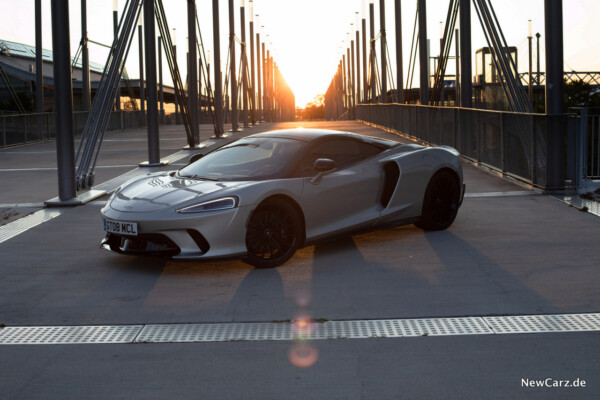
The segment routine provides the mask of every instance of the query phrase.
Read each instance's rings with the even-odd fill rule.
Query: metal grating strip
[[[493,330],[497,334],[526,333],[570,332],[595,331],[600,330],[600,313],[592,313],[590,314],[575,314],[553,315],[537,315],[515,316],[489,317],[482,317],[485,321]]]
[[[5,225],[0,227],[0,244],[34,227],[61,215],[62,211],[57,209],[44,209]]]
[[[0,328],[0,345],[39,344],[81,344],[104,343],[175,343],[198,342],[258,341],[349,339],[390,338],[428,336],[445,336],[538,333],[600,331],[600,313],[589,314],[543,315],[487,317],[471,317],[412,319],[360,320],[315,322],[310,320],[290,322],[190,324],[167,324],[112,326],[68,326],[10,327]]]
[[[344,321],[329,321],[321,323],[307,322],[303,324],[296,323],[234,323],[226,324],[148,325],[144,327],[135,342],[162,343],[189,342],[257,341],[289,340],[298,339],[316,340],[333,339],[360,339],[384,337],[432,336],[459,335],[477,335],[493,333],[480,317],[468,317],[466,318],[446,318],[403,320],[366,320]]]
[[[128,326],[53,326],[31,327],[7,327],[0,329],[0,345],[55,344],[101,344],[132,343],[142,328],[142,325],[130,325]]]

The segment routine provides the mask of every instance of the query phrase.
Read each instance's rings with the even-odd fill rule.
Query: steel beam
[[[396,77],[397,81],[396,86],[397,84],[397,99],[398,103],[403,104],[405,100],[404,99],[403,69],[403,58],[402,25],[401,0],[395,0],[395,17],[396,39],[396,54],[397,72]]]
[[[376,102],[376,58],[375,52],[376,50],[374,38],[375,34],[374,19],[374,4],[370,2],[369,6],[370,28],[370,61],[371,77],[370,81],[371,89],[371,104]]]
[[[159,92],[160,116],[161,123],[164,123],[164,92],[163,81],[162,58],[162,50],[163,44],[162,37],[158,35],[158,47],[157,45],[158,53],[158,70]]]
[[[428,93],[429,91],[429,73],[428,75],[429,68],[427,32],[426,0],[418,0],[418,8],[419,56],[419,61],[420,69],[419,73],[420,77],[420,105],[429,105]]]
[[[472,76],[471,31],[471,0],[460,0],[460,13],[459,17],[460,21],[460,88],[460,103],[461,107],[468,108],[472,107]]]
[[[241,70],[242,80],[242,112],[243,128],[249,128],[248,119],[248,91],[247,68],[247,56],[246,35],[245,12],[245,8],[243,5],[240,9],[240,23],[242,48],[241,57],[242,57],[241,64],[242,72]]]
[[[230,62],[230,84],[231,89],[230,104],[231,110],[232,132],[239,132],[239,118],[237,104],[238,95],[237,90],[236,62],[235,41],[235,31],[234,8],[234,0],[229,0],[229,40]]]
[[[76,195],[74,146],[72,85],[69,18],[69,0],[52,0],[51,3],[54,87],[56,122],[56,137],[59,201],[65,203],[74,202]]]
[[[146,96],[145,97],[144,78],[144,49],[143,26],[138,24],[139,53],[139,84],[140,106],[140,110],[144,113],[146,108],[145,104],[145,100]]]
[[[91,102],[90,89],[90,76],[89,55],[88,44],[87,21],[87,0],[81,0],[81,15],[82,37],[82,103],[84,111],[89,111]]]
[[[387,56],[387,48],[385,18],[385,0],[380,0],[380,41],[381,73],[381,103],[387,103]]]
[[[221,138],[224,130],[223,126],[222,89],[221,63],[220,50],[220,41],[219,12],[219,0],[213,0],[212,6],[213,8],[213,30],[214,64],[215,85],[214,90],[214,109],[216,122],[215,127],[215,138]]]
[[[564,131],[561,127],[560,119],[564,113],[564,100],[563,96],[564,90],[563,72],[564,59],[563,36],[563,5],[562,0],[545,0],[544,4],[545,22],[546,66],[546,113],[550,119],[547,124],[548,128],[547,162],[548,174],[547,188],[552,189],[560,189],[565,187],[565,164],[566,154],[564,142]]]
[[[119,27],[118,18],[118,11],[114,9],[113,14],[113,21],[114,41],[114,45],[115,47],[118,39],[118,25]],[[115,102],[115,107],[116,111],[120,111],[121,109],[120,85],[120,78],[119,80],[116,97]],[[115,51],[114,47],[111,51]]]
[[[194,139],[194,143],[187,143],[191,147],[198,146],[200,141],[199,136],[198,111],[198,84],[197,48],[196,25],[196,0],[187,0],[188,32],[188,103],[188,112],[190,113],[191,127],[192,135]]]

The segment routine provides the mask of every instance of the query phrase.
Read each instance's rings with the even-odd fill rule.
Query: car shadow
[[[419,317],[512,314],[556,312],[556,307],[512,275],[505,269],[450,231],[424,233],[416,228],[395,228],[370,234],[341,239],[316,245],[314,250],[311,313],[315,318],[338,319],[361,318],[415,318]],[[374,250],[368,246],[377,246],[377,235],[384,236],[385,246]]]
[[[294,305],[285,297],[283,280],[279,272],[276,268],[270,269],[258,269],[256,268],[249,271],[237,289],[233,297],[227,307],[227,315],[235,321],[263,321],[268,314],[271,318],[280,320],[293,318]]]

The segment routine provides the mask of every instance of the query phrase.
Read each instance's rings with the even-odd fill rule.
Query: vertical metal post
[[[252,100],[251,103],[251,121],[252,125],[256,124],[256,92],[255,65],[254,40],[254,24],[253,9],[252,5],[254,1],[250,0],[250,5],[249,9],[250,15],[249,27],[250,41],[250,64],[251,84],[250,95]]]
[[[385,0],[380,0],[380,34],[381,36],[380,41],[381,73],[381,81],[382,85],[381,92],[381,103],[387,103],[387,50],[386,34],[385,19]]]
[[[142,18],[141,14],[138,26],[139,51],[139,86],[140,104],[140,108],[143,114],[145,111],[145,101],[144,78],[144,59],[143,61],[144,53],[143,33]]]
[[[230,62],[230,72],[231,94],[230,104],[231,108],[232,132],[239,132],[239,118],[237,104],[238,97],[237,88],[236,63],[235,42],[234,6],[234,0],[229,0],[229,40]]]
[[[196,23],[196,0],[187,0],[188,32],[188,97],[188,112],[190,113],[191,131],[193,138],[193,143],[187,143],[191,148],[199,145],[200,140],[199,136],[198,113],[198,88],[197,84],[198,80],[197,52]]]
[[[113,22],[114,40],[114,44],[116,45],[118,37],[118,10],[115,8],[113,11]],[[116,97],[115,103],[115,107],[116,111],[120,111],[121,109],[120,87],[120,79],[119,79]],[[116,7],[116,2],[115,0],[114,4]],[[112,51],[116,50],[113,47]]]
[[[247,59],[246,33],[245,18],[245,9],[244,2],[241,2],[242,6],[240,8],[240,17],[242,49],[241,55],[242,59],[241,70],[242,78],[242,91],[243,89],[242,98],[242,113],[243,127],[248,129],[248,92]]]
[[[267,122],[267,67],[265,55],[265,43],[261,43],[262,50],[261,63],[263,71],[262,78],[264,79],[262,80],[263,86],[262,84],[263,89],[262,104],[263,120]]]
[[[82,103],[84,111],[89,111],[90,107],[90,80],[89,57],[88,44],[87,21],[87,0],[81,0],[81,15],[82,37],[81,46],[82,44]]]
[[[397,100],[400,104],[404,104],[405,101],[404,96],[403,71],[403,54],[402,31],[402,25],[401,0],[395,0],[395,7],[396,47],[397,79]]]
[[[179,108],[178,97],[175,91],[176,89],[174,84],[174,96],[175,116],[175,124],[178,124],[179,118]],[[173,55],[175,60],[177,60],[177,48],[176,41],[177,40],[173,39]],[[173,31],[175,32],[175,28]]]
[[[36,113],[43,113],[43,61],[42,32],[42,9],[41,0],[35,0],[35,23],[36,57]],[[39,127],[40,131],[41,133],[41,127]]]
[[[376,51],[374,38],[375,34],[374,19],[374,4],[370,2],[369,6],[370,28],[370,65],[371,77],[370,81],[371,89],[371,103],[376,103],[376,65],[375,58],[376,60],[375,49]]]
[[[564,113],[563,84],[563,79],[564,75],[563,66],[564,59],[563,40],[563,31],[562,0],[545,0],[545,24],[546,56],[546,114],[551,115],[558,115]]]
[[[262,76],[261,72],[263,68],[263,63],[261,55],[261,48],[260,35],[258,32],[256,35],[256,47],[257,55],[256,53],[257,81],[257,109],[258,113],[257,117],[257,121],[263,121],[264,119],[263,113],[262,82]]]
[[[348,108],[347,83],[346,62],[346,56],[342,54],[342,97],[344,110]]]
[[[355,118],[356,96],[355,83],[356,79],[354,63],[355,58],[354,51],[354,40],[351,40],[351,57],[349,61],[350,62],[351,70],[351,97],[352,107],[351,116],[353,120]]]
[[[158,35],[158,69],[159,91],[160,115],[160,120],[164,125],[164,91],[163,82],[162,59],[162,37]]]
[[[460,96],[460,55],[459,51],[460,45],[459,46],[460,41],[459,30],[455,28],[455,67],[456,71],[455,78],[455,107],[461,107]]]
[[[147,97],[147,121],[148,143],[149,160],[146,166],[155,166],[164,165],[160,160],[159,126],[158,115],[157,88],[156,53],[155,38],[154,1],[144,1],[143,9],[145,41],[146,49],[145,53],[146,61]]]
[[[532,49],[532,37],[530,34],[528,37],[528,62],[529,60],[528,67],[528,93],[531,105],[533,106],[533,82],[532,84],[533,75],[532,68],[533,70]]]
[[[56,124],[56,137],[59,201],[64,202],[73,201],[76,196],[74,149],[72,86],[69,21],[69,0],[51,0],[52,27],[53,59]]]
[[[346,101],[348,110],[352,109],[352,98],[351,93],[352,89],[351,84],[351,67],[350,54],[350,50],[348,47],[346,50],[346,97]]]
[[[561,128],[560,117],[564,113],[563,82],[564,73],[563,69],[564,59],[563,36],[563,0],[545,0],[545,30],[546,52],[546,113],[549,119],[548,123],[547,168],[548,174],[547,187],[551,189],[564,187],[564,172],[565,158],[564,133]]]
[[[538,31],[538,33],[536,33],[537,45],[537,55],[536,59],[537,63],[537,81],[536,79],[537,85],[541,85],[540,68],[540,39],[541,35]]]
[[[43,104],[44,95],[43,88],[43,58],[42,35],[42,11],[41,0],[35,0],[35,23],[36,57],[36,66],[35,70],[36,74],[36,101],[37,125],[37,129],[40,139],[43,138]],[[3,134],[3,146],[6,146],[5,132],[5,128]],[[5,118],[3,118],[4,124],[5,126]]]
[[[472,108],[472,82],[471,77],[472,73],[471,60],[471,8],[471,0],[460,0],[460,12],[459,16],[460,24],[460,72],[461,76],[460,85],[461,107],[468,108]]]
[[[202,58],[199,54],[198,61],[198,98],[197,102],[198,106],[198,123],[201,124],[202,122],[202,113],[203,109],[202,106],[202,75],[203,67]]]
[[[268,122],[274,122],[273,117],[273,76],[272,74],[273,70],[272,58],[270,54],[270,50],[267,50],[267,100],[268,104],[267,108],[268,112]]]
[[[215,77],[214,98],[214,109],[216,122],[215,127],[215,138],[222,138],[223,130],[222,85],[220,49],[219,9],[219,0],[213,0],[212,4],[213,10],[213,36],[214,58],[214,73]]]
[[[418,0],[418,25],[419,43],[420,87],[420,105],[428,105],[429,101],[428,96],[429,83],[428,66],[429,62],[428,55],[427,24],[426,4],[426,0]]]
[[[363,73],[363,102],[366,103],[368,98],[367,70],[367,56],[366,37],[367,33],[366,32],[366,18],[362,18],[362,51]]]
[[[356,38],[355,42],[356,44],[356,77],[355,81],[356,87],[356,104],[361,102],[361,84],[362,76],[361,78],[360,57],[360,53],[359,46],[360,41],[359,24],[358,26],[360,20],[358,11],[356,13],[356,30],[355,34]]]

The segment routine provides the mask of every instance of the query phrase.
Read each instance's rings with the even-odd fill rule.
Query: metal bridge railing
[[[575,184],[580,190],[585,191],[595,188],[600,187],[600,108],[569,108],[569,119],[570,129],[575,133],[569,136],[568,144],[570,151],[569,164],[574,165],[574,180]]]
[[[462,156],[477,163],[540,188],[546,188],[548,179],[547,132],[549,117],[543,114],[532,114],[487,110],[395,104],[357,105],[357,119],[393,130],[431,145],[448,145],[457,149]],[[562,117],[553,117],[552,123],[562,124],[567,130],[567,119]]]
[[[56,130],[55,113],[46,113],[34,114],[22,114],[0,115],[0,148],[36,142],[52,140],[56,137]],[[144,127],[146,121],[145,116],[140,117],[141,111],[114,111],[110,114],[107,131],[117,131]],[[76,136],[82,134],[87,118],[88,112],[73,112],[73,129]]]

